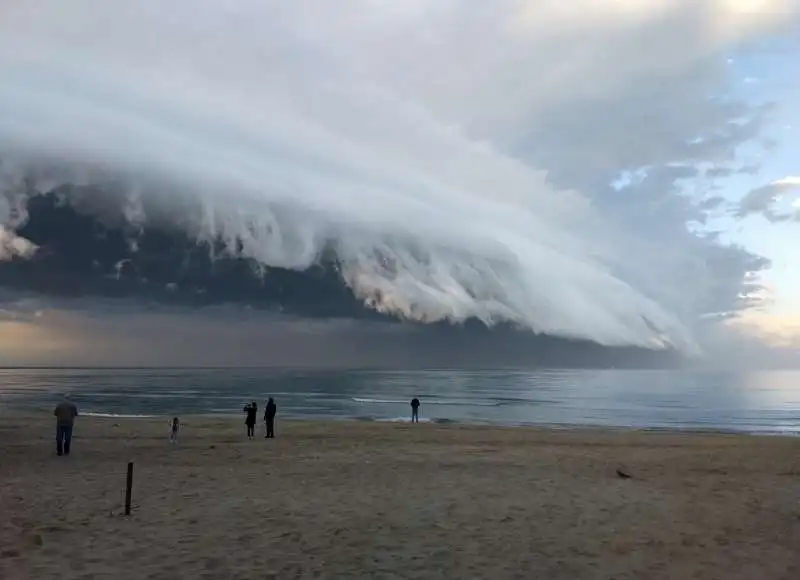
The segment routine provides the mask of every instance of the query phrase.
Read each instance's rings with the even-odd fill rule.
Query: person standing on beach
[[[412,420],[411,418],[412,423],[419,423],[419,413],[420,401],[416,397],[411,400],[412,416]]]
[[[257,412],[257,403],[254,401],[244,407],[244,411],[246,415],[245,423],[247,427],[247,434],[248,438],[252,440],[254,437],[254,431],[256,422]]]
[[[63,401],[57,405],[54,411],[54,415],[57,419],[56,440],[58,456],[70,455],[71,441],[74,423],[74,419],[78,416],[78,411],[76,405],[71,402],[67,396]]]
[[[275,418],[277,411],[277,407],[272,397],[270,397],[267,402],[265,411],[264,418],[266,425],[266,431],[265,438],[274,438],[274,426]]]
[[[178,438],[179,422],[179,417],[173,417],[171,424],[170,432],[169,441],[173,444],[177,443]]]

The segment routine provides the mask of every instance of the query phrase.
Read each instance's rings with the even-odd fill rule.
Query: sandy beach
[[[359,578],[726,579],[771,580],[800,578],[800,440],[793,438],[629,432],[576,431],[352,422],[279,422],[276,440],[263,440],[263,424],[255,441],[246,440],[242,418],[186,417],[177,447],[167,443],[168,420],[78,418],[71,457],[55,456],[53,422],[47,417],[1,416],[0,424],[0,579],[226,579]],[[127,461],[135,462],[132,516],[122,515]],[[622,480],[615,472],[620,465],[634,477]]]

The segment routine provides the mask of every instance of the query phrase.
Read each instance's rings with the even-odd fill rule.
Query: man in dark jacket
[[[265,438],[274,438],[274,428],[275,418],[277,411],[277,407],[272,397],[270,397],[266,405],[265,413],[264,418],[266,425],[266,433]]]
[[[411,400],[412,416],[412,423],[419,423],[419,411],[420,403],[419,399],[415,397]]]
[[[57,405],[54,411],[54,415],[57,419],[57,429],[56,433],[57,453],[58,456],[69,455],[70,451],[72,434],[74,424],[74,420],[78,415],[77,407],[66,397],[63,401]]]

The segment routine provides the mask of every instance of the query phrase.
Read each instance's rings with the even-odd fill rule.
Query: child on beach
[[[171,444],[177,443],[179,426],[179,417],[173,417],[171,424],[170,431],[169,440]]]

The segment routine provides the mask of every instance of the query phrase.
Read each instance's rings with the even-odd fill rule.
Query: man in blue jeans
[[[65,398],[65,400],[58,404],[54,411],[57,421],[56,439],[58,456],[69,455],[74,421],[78,414],[77,408],[69,399]]]

